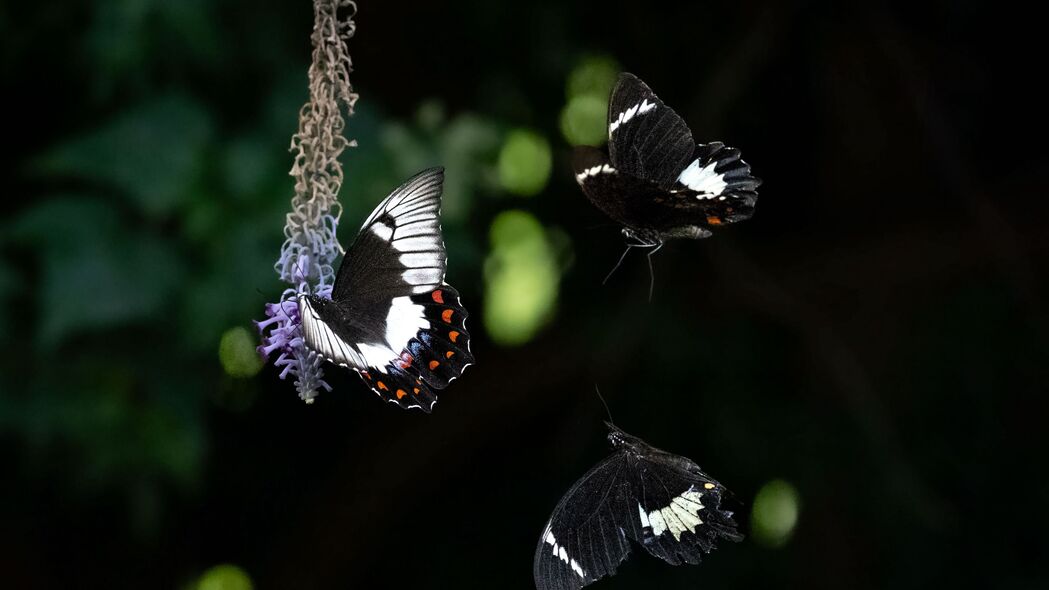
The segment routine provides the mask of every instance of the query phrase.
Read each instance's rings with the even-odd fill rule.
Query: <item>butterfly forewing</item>
[[[611,165],[621,172],[652,183],[665,190],[672,188],[681,172],[691,161],[695,145],[690,129],[676,112],[664,104],[646,84],[632,74],[622,73],[612,92],[609,103],[608,120],[609,153]]]
[[[358,301],[375,299],[386,301],[394,296],[425,293],[431,291],[442,283],[446,267],[446,256],[439,219],[444,174],[442,168],[431,168],[415,175],[392,192],[372,213],[363,225],[340,268],[333,286],[332,299],[338,302],[350,298]]]
[[[613,573],[630,552],[630,541],[635,542],[651,554],[671,564],[699,563],[702,555],[713,550],[718,539],[741,540],[731,514],[721,507],[722,486],[704,473],[687,458],[666,453],[630,437],[638,443],[616,447],[616,451],[581,478],[562,498],[543,531],[536,549],[533,572],[537,590],[576,590]]]
[[[626,457],[619,452],[598,464],[579,480],[560,501],[543,531],[535,552],[533,571],[536,587],[540,590],[573,590],[581,588],[603,577],[614,574],[619,564],[629,555],[630,546],[623,524],[629,525],[625,516],[632,487],[628,474],[624,472]]]

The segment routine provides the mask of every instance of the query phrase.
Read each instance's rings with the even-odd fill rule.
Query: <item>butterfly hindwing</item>
[[[573,165],[577,182],[589,200],[599,209],[615,221],[634,228],[639,220],[650,218],[655,214],[658,207],[657,201],[666,193],[652,183],[621,172],[612,166],[608,157],[600,150],[592,147],[580,146],[573,150]]]
[[[632,74],[621,73],[610,96],[608,115],[608,137],[610,164],[621,172],[652,183],[665,190],[672,188],[679,174],[690,162],[695,146],[691,131],[680,116],[672,109],[664,104],[646,84]]]
[[[649,553],[673,565],[699,563],[702,555],[711,551],[719,539],[741,540],[731,513],[721,507],[723,487],[686,458],[661,451],[613,427],[610,438],[616,451],[584,475],[562,498],[543,531],[535,553],[533,572],[537,590],[577,590],[605,576],[614,574],[619,564],[630,554],[630,542],[637,543]]]
[[[417,296],[414,300],[424,308],[424,316],[429,324],[428,329],[420,331],[406,346],[406,351],[416,362],[414,367],[424,381],[432,386],[440,389],[445,387],[462,373],[466,366],[473,363],[474,359],[470,350],[470,336],[465,327],[465,321],[468,315],[465,309],[460,303],[458,292],[449,286],[445,285],[427,294]]]

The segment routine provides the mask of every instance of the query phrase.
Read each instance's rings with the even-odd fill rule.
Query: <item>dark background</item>
[[[312,11],[309,2],[83,0],[63,3],[8,3],[0,11],[2,90],[8,120],[0,243],[0,470],[0,585],[13,588],[92,587],[255,588],[530,588],[534,544],[555,503],[575,479],[607,453],[598,384],[619,426],[662,448],[690,456],[751,507],[759,490],[774,480],[772,514],[798,509],[797,524],[769,537],[744,510],[748,540],[722,547],[698,567],[671,567],[638,554],[601,588],[803,588],[1045,587],[1049,489],[1045,403],[1049,355],[1047,194],[1042,81],[1044,34],[1035,15],[988,3],[699,2],[676,6],[636,2],[362,2],[350,47],[359,107],[346,129],[360,146],[344,154],[343,243],[386,192],[423,165],[446,164],[456,204],[445,218],[452,281],[470,310],[477,364],[445,393],[431,416],[383,405],[352,374],[328,370],[335,391],[306,406],[269,365],[254,377],[233,377],[219,360],[219,340],[229,329],[249,324],[284,287],[272,271],[292,187],[287,146],[305,95]],[[618,229],[588,205],[573,181],[559,120],[571,71],[595,55],[639,75],[688,121],[697,139],[738,145],[764,183],[756,217],[700,242],[673,242],[655,258],[655,298],[647,303],[648,269],[635,255],[604,288],[600,281],[622,251]],[[489,224],[507,209],[525,210],[542,222],[558,282],[556,306],[519,345],[491,337],[483,313],[493,302]],[[546,137],[554,166],[538,195],[523,198],[503,189],[497,164],[502,141],[520,127]]]

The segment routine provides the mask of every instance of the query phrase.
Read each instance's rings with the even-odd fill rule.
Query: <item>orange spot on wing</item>
[[[396,395],[398,399],[400,399],[404,397],[404,396],[408,394],[402,389],[397,389],[396,391]]]
[[[377,384],[378,388],[382,390],[388,391],[388,389],[386,385],[381,381],[378,381]]]
[[[419,394],[420,392],[420,388],[416,387],[417,388],[413,388],[413,393],[415,394]]]
[[[452,351],[448,351],[446,354],[446,358],[452,358],[452,355],[453,357],[455,353]]]
[[[439,304],[443,304],[444,303],[443,299],[443,295],[442,291],[438,289],[432,292],[432,297],[433,301]]]
[[[438,367],[440,363],[438,362],[440,361],[433,360],[429,362],[429,369],[432,371]]]
[[[442,312],[442,320],[447,323],[451,323],[452,316],[455,311],[451,309],[447,309]]]
[[[717,226],[722,224],[722,220],[718,217],[712,216],[708,216],[707,218],[707,222],[708,224],[713,226]]]
[[[449,338],[451,342],[455,343],[460,334],[458,331],[449,331]]]

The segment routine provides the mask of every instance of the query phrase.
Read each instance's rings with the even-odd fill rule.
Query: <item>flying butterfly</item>
[[[614,575],[619,564],[629,556],[632,540],[653,555],[673,565],[699,563],[702,555],[711,552],[719,539],[743,540],[732,517],[733,512],[722,507],[722,498],[730,493],[688,458],[662,451],[608,423],[610,442],[615,452],[584,475],[561,499],[542,532],[534,557],[533,574],[537,590],[578,590],[606,576]]]
[[[760,180],[751,175],[750,166],[741,159],[739,150],[718,142],[696,144],[689,128],[676,112],[664,104],[644,82],[632,74],[621,73],[611,93],[608,111],[608,153],[593,147],[580,146],[575,149],[573,158],[576,180],[589,200],[599,209],[623,226],[622,233],[629,239],[627,251],[634,247],[650,248],[649,256],[660,248],[666,240],[674,238],[705,238],[712,235],[711,229],[750,218],[754,212]]]
[[[439,221],[444,168],[431,168],[413,176],[384,199],[368,217],[340,264],[329,299],[303,293],[297,296],[305,344],[327,361],[355,370],[381,398],[405,408],[419,408],[428,413],[436,401],[436,390],[444,389],[475,360],[470,351],[470,337],[463,323],[468,316],[455,289],[444,282],[447,259]]]

